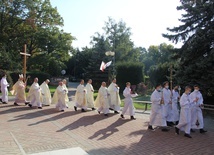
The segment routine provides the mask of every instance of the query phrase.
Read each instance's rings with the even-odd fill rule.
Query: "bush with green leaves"
[[[144,82],[144,65],[142,63],[128,62],[121,62],[116,64],[117,76],[117,82],[122,91],[126,86],[126,82],[130,82],[132,86],[133,85],[136,85],[140,83],[140,82]]]

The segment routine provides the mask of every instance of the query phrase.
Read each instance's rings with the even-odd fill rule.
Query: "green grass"
[[[49,88],[52,95],[55,91],[57,87],[58,86],[53,86],[49,85]]]

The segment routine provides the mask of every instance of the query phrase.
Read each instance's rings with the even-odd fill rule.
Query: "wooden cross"
[[[20,52],[20,54],[24,56],[23,67],[23,75],[25,80],[26,78],[26,67],[27,69],[26,64],[27,60],[27,56],[31,56],[31,54],[27,54],[26,51],[26,43],[24,46],[24,52]]]

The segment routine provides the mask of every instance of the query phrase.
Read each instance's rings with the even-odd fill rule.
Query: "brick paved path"
[[[125,120],[120,119],[119,115],[111,114],[108,118],[102,115],[98,115],[96,111],[89,111],[85,113],[77,112],[73,111],[73,108],[69,108],[66,112],[57,112],[54,108],[54,106],[46,107],[42,109],[32,109],[26,106],[13,106],[12,101],[7,105],[0,104],[0,155],[21,155],[60,149],[76,147],[80,147],[91,155],[146,155],[150,154],[155,155],[163,154],[172,155],[182,154],[187,155],[191,154],[196,155],[214,155],[214,119],[207,116],[205,118],[205,124],[206,128],[209,132],[203,135],[197,132],[192,134],[192,139],[185,138],[182,134],[178,136],[174,134],[174,129],[172,129],[167,133],[163,133],[158,129],[154,132],[147,130],[147,127],[149,115],[148,113],[137,112],[136,116],[138,120],[130,121],[127,115]]]

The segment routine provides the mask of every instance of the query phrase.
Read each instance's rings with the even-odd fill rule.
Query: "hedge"
[[[144,82],[144,65],[142,63],[130,62],[121,62],[116,64],[117,74],[117,82],[120,88],[121,93],[126,86],[126,82],[130,82],[132,86],[133,85],[136,85],[140,83],[140,82]]]

